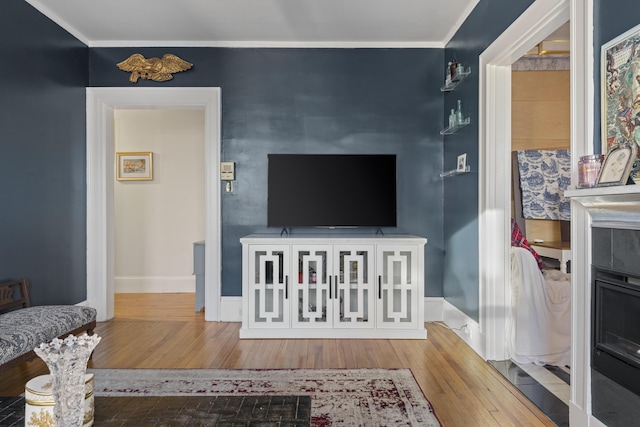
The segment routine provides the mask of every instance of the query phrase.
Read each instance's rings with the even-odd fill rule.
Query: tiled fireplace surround
[[[614,324],[616,335],[611,335],[610,341],[614,343],[614,348],[621,348],[623,353],[628,352],[640,342],[640,295],[634,296],[622,291],[640,287],[634,278],[640,278],[640,230],[592,227],[592,234],[592,319],[591,334],[592,344],[598,341],[594,332],[595,325],[601,317]],[[591,376],[592,414],[609,427],[637,425],[640,419],[640,394],[640,385],[637,380],[640,376],[640,364],[636,366],[626,363],[604,351],[596,348],[591,353]],[[612,284],[619,282],[629,288],[614,286],[603,291],[607,298],[601,298],[594,282],[603,283],[609,279]],[[603,299],[607,299],[603,311],[610,311],[600,316],[595,315],[596,307]],[[637,355],[631,355],[629,360],[638,361]],[[623,387],[620,383],[630,382],[628,387]],[[629,390],[634,389],[635,393]]]
[[[575,202],[573,206],[586,209],[588,220],[581,224],[579,213],[571,218],[588,230],[583,243],[591,241],[590,247],[584,249],[585,258],[590,259],[590,264],[584,263],[585,274],[577,274],[578,279],[584,278],[590,283],[582,285],[574,280],[574,286],[586,294],[590,298],[574,298],[574,311],[586,310],[589,315],[581,317],[591,324],[573,328],[574,333],[582,331],[587,342],[584,348],[590,354],[585,354],[585,362],[590,379],[583,387],[590,390],[591,416],[596,419],[588,425],[604,425],[609,427],[639,425],[640,415],[640,396],[636,387],[636,394],[609,377],[602,374],[603,368],[596,369],[592,366],[594,358],[591,348],[595,340],[593,330],[595,303],[595,276],[607,278],[607,272],[615,272],[612,277],[625,281],[630,277],[630,283],[640,279],[640,185],[628,185],[628,186],[574,190],[564,193]],[[629,310],[628,314],[623,317],[616,312],[614,318],[619,318],[618,323],[626,325],[618,328],[628,333],[634,338],[634,342],[640,341],[640,331],[629,329],[627,325],[640,329],[640,310]],[[631,306],[625,296],[614,305],[619,309],[619,305]],[[637,370],[640,379],[640,363]],[[576,307],[579,303],[584,307]]]

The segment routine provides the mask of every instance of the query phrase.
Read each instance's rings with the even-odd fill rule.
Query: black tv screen
[[[275,227],[396,227],[396,156],[384,154],[366,155],[278,154],[269,154],[268,159],[268,226]]]

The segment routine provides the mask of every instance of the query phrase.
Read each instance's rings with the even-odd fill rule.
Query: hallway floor
[[[569,427],[569,422],[570,374],[568,369],[552,366],[538,366],[534,364],[519,365],[509,359],[504,361],[490,361],[489,363],[526,396],[552,420],[558,427]]]

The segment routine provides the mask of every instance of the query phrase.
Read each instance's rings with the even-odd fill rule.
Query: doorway
[[[218,184],[220,152],[220,88],[87,88],[87,282],[87,302],[98,310],[98,322],[112,319],[114,315],[114,184],[115,177],[114,109],[161,109],[200,108],[205,111],[205,237],[207,244],[205,251],[205,321],[220,321],[221,269],[221,239],[220,188]]]
[[[507,342],[507,327],[511,304],[509,288],[511,280],[510,255],[511,206],[512,124],[512,65],[534,46],[570,19],[570,1],[555,2],[536,0],[480,57],[480,163],[485,168],[479,179],[480,257],[480,318],[482,330],[485,334],[485,360],[504,361],[508,359]],[[569,413],[566,405],[559,401],[558,417],[568,423]],[[505,369],[499,369],[508,379],[512,373],[519,379],[521,372]],[[537,384],[530,384],[540,386],[535,391],[539,392],[547,390]],[[551,399],[556,397],[549,392]],[[547,413],[551,417],[557,414]]]
[[[164,109],[115,109],[115,145],[117,169],[120,173],[114,184],[115,204],[115,316],[118,317],[118,293],[194,293],[194,243],[205,240],[204,115],[204,109]],[[145,160],[149,156],[149,176],[133,176],[140,172],[122,173],[125,162],[133,160],[133,166],[139,166],[138,158]]]
[[[485,168],[479,178],[479,191],[480,293],[481,297],[480,312],[481,329],[485,336],[485,360],[505,360],[507,355],[505,342],[508,301],[507,286],[510,280],[510,241],[511,179],[511,65],[532,47],[570,19],[569,1],[538,0],[528,9],[491,45],[480,55],[480,117],[479,121],[480,163]]]
[[[509,211],[509,186],[510,106],[511,64],[537,42],[567,20],[571,20],[571,157],[575,159],[583,155],[593,153],[593,64],[593,5],[592,1],[568,0],[558,1],[538,0],[481,55],[479,70],[480,75],[479,142],[481,173],[479,178],[480,308],[481,341],[485,346],[479,351],[485,359],[500,360],[505,357],[505,285],[508,281],[509,242],[507,234],[510,220],[505,214]],[[590,275],[590,236],[589,232],[590,220],[587,211],[577,203],[572,203],[571,223],[572,269],[572,344],[570,420],[572,425],[589,425],[589,310],[588,296],[576,283],[588,283]],[[577,182],[577,165],[572,165],[572,182]]]

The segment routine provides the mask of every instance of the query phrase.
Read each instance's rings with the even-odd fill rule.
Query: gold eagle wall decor
[[[161,59],[157,58],[152,58],[146,59],[143,55],[136,53],[125,60],[117,64],[118,68],[124,71],[132,73],[129,79],[133,84],[137,82],[139,78],[157,81],[167,81],[173,78],[172,74],[190,69],[194,65],[172,54],[165,54]]]

